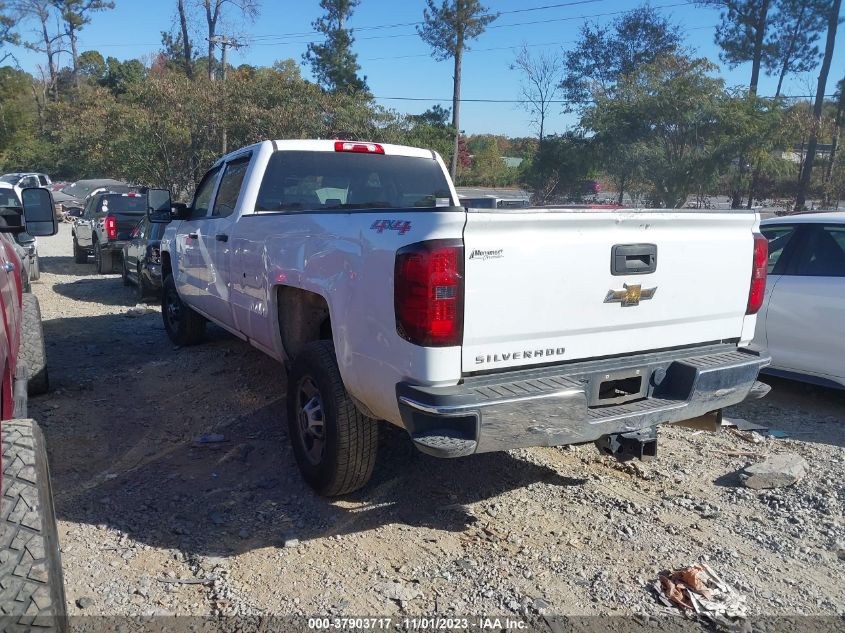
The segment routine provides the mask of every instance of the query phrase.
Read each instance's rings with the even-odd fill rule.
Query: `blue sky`
[[[372,92],[382,104],[402,112],[417,113],[438,102],[446,108],[450,105],[453,63],[435,61],[410,24],[421,20],[425,0],[363,0],[348,25],[356,29],[355,51]],[[572,45],[584,20],[602,23],[612,21],[617,13],[639,6],[639,0],[580,0],[580,4],[530,11],[524,9],[560,4],[562,0],[489,0],[486,4],[491,10],[505,12],[472,46],[463,63],[463,97],[469,99],[519,99],[520,76],[509,68],[518,49],[525,42],[534,51],[561,51]],[[219,31],[236,33],[249,45],[231,54],[231,64],[271,65],[276,60],[290,58],[300,61],[308,41],[315,39],[310,23],[320,15],[318,0],[262,0],[260,17],[253,25],[231,17]],[[137,58],[148,60],[160,47],[160,31],[175,28],[175,0],[116,0],[116,10],[99,13],[80,35],[80,51],[93,49],[120,59]],[[652,0],[651,5],[683,27],[688,47],[697,54],[721,65],[713,38],[719,12],[679,0]],[[529,115],[516,104],[465,102],[462,106],[462,128],[468,133],[490,132],[518,136],[531,134]],[[799,95],[815,93],[817,72],[787,77],[784,94]],[[841,28],[827,91],[832,93],[836,82],[845,74],[844,38]],[[731,70],[724,66],[721,71],[728,85],[747,85],[750,74],[749,64]],[[15,48],[15,54],[23,69],[34,72],[42,57],[22,48]],[[556,111],[547,125],[547,132],[562,132],[574,123],[573,117]],[[777,78],[761,77],[760,94],[774,94]],[[195,10],[195,38],[204,44],[202,15]],[[424,101],[396,101],[388,97],[416,97]],[[30,37],[30,25],[22,24],[19,29],[24,37]],[[303,66],[303,75],[310,77],[309,69]]]

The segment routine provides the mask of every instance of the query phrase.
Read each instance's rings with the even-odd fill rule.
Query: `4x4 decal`
[[[397,231],[399,235],[403,235],[411,230],[411,221],[401,220],[391,220],[385,219],[383,220],[378,220],[373,223],[370,228],[381,234],[386,230]]]

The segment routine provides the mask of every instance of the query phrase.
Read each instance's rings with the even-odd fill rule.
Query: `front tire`
[[[287,411],[289,434],[299,468],[306,482],[320,494],[326,496],[342,495],[363,487],[371,477],[376,459],[378,442],[378,427],[376,421],[363,415],[351,399],[342,382],[332,341],[317,341],[307,344],[293,362],[288,380]]]
[[[162,316],[165,328],[169,337],[174,344],[181,346],[187,346],[199,343],[204,336],[206,323],[205,319],[184,303],[179,296],[172,275],[167,275],[163,283],[162,300]]]
[[[33,420],[11,420],[2,422],[2,496],[0,500],[2,523],[0,534],[0,614],[4,623],[4,632],[21,633],[36,630],[46,633],[56,633],[66,631],[65,595],[57,529],[44,439],[39,427]]]
[[[22,321],[19,357],[25,363],[28,370],[28,377],[27,390],[29,395],[38,395],[46,393],[49,389],[49,381],[45,343],[39,303],[34,295],[25,292],[22,297]]]
[[[81,248],[78,243],[75,235],[73,241],[73,247],[74,259],[75,263],[85,264],[88,260],[88,255],[85,249]]]

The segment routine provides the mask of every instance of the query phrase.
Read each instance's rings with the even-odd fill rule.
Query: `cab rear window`
[[[139,195],[135,196],[127,196],[116,194],[103,196],[98,205],[98,210],[103,213],[117,213],[133,215],[144,215],[147,211],[147,201],[146,196]]]
[[[320,210],[360,210],[385,208],[398,209],[448,207],[452,202],[448,183],[442,169],[434,159],[389,155],[373,155],[361,153],[277,151],[271,158],[265,172],[256,203],[256,212],[294,212]]]

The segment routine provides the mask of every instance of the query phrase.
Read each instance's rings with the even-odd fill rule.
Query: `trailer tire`
[[[38,425],[32,420],[11,420],[2,422],[2,496],[0,500],[2,523],[0,535],[0,615],[3,621],[3,630],[12,633],[39,631],[46,633],[59,633],[67,630],[64,588],[58,536],[44,438]]]

